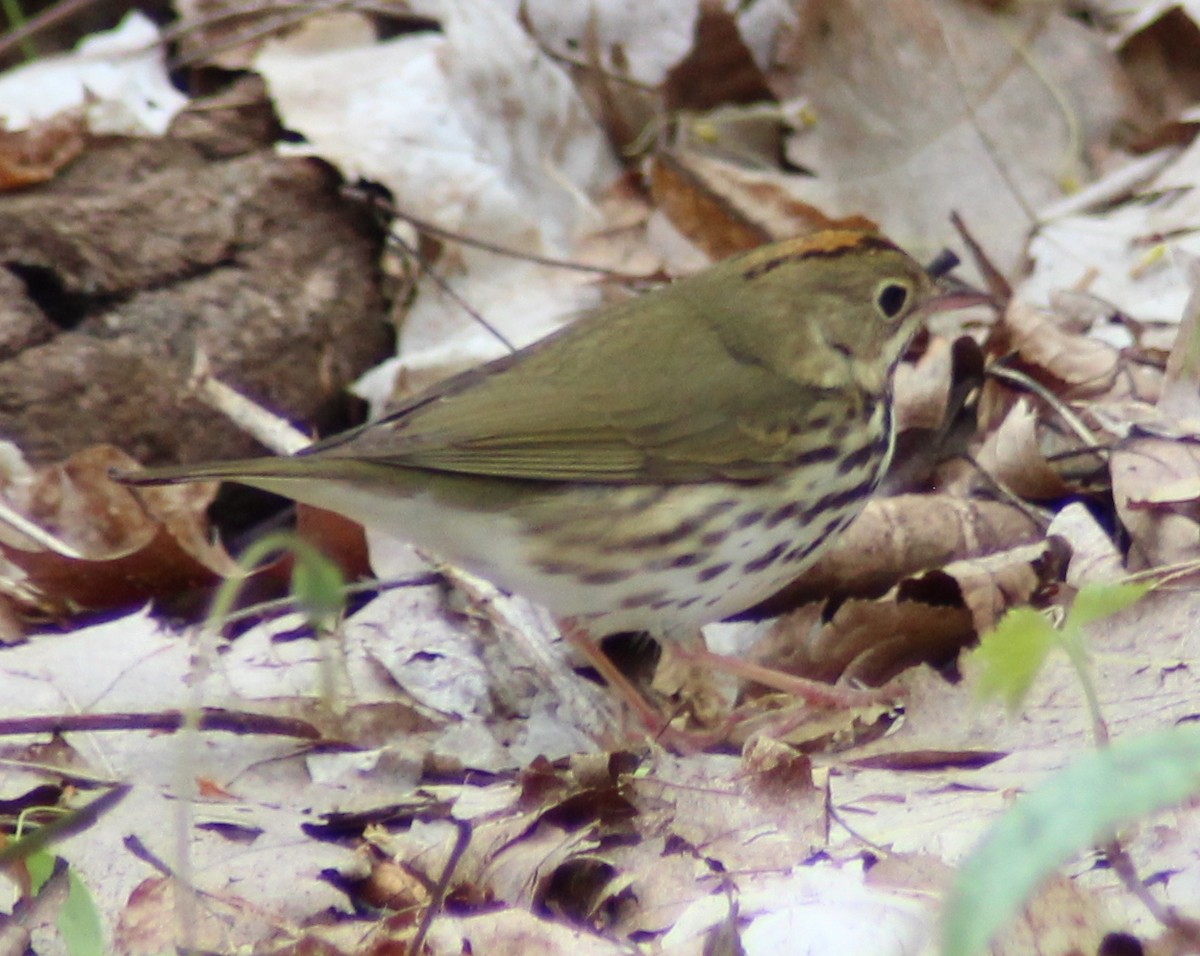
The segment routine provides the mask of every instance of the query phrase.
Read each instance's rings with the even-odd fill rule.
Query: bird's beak
[[[949,250],[944,250],[926,269],[938,292],[923,304],[922,311],[926,314],[960,309],[983,305],[994,305],[996,301],[990,296],[976,290],[950,273],[959,263],[958,257]]]
[[[978,291],[955,279],[944,279],[937,282],[937,293],[923,304],[922,311],[926,314],[955,310],[979,306],[991,306],[996,305],[995,299],[989,295]]]

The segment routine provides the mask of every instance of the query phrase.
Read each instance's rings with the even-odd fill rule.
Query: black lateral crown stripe
[[[896,250],[897,246],[880,236],[864,235],[857,242],[828,248],[810,248],[798,255],[792,254],[779,257],[760,264],[742,273],[745,280],[753,280],[795,259],[826,258],[836,258],[853,251],[873,251]]]

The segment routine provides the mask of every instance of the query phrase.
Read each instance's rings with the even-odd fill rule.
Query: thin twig
[[[442,873],[433,889],[430,901],[423,914],[412,943],[408,951],[414,954],[420,954],[425,940],[433,920],[443,908],[452,878],[457,866],[469,845],[472,829],[468,821],[457,819],[451,816],[443,817],[457,829],[457,837]]]
[[[185,725],[186,715],[179,709],[145,713],[124,712],[48,715],[7,718],[0,718],[0,736],[51,733],[148,730],[174,732]],[[313,724],[299,719],[265,714],[216,708],[203,708],[197,723],[197,729],[242,734],[253,734],[295,737],[312,740],[320,739],[323,735]]]
[[[379,204],[396,218],[406,221],[422,232],[498,255],[522,260],[551,267],[594,274],[622,281],[637,282],[648,282],[653,277],[643,274],[633,274],[598,266],[593,266],[578,262],[539,255],[526,251],[504,246],[482,239],[443,228],[410,213],[381,198]]]
[[[1080,439],[1085,448],[1106,449],[1094,452],[1102,461],[1107,461],[1107,446],[1098,437],[1069,406],[1038,382],[1026,374],[999,364],[993,364],[987,368],[986,374],[1031,393],[1046,402],[1051,408]]]
[[[472,319],[504,346],[511,353],[518,351],[517,347],[497,328],[455,291],[420,253],[417,249],[394,233],[389,233],[387,240],[388,245],[397,245],[408,255],[417,261],[434,284]]]

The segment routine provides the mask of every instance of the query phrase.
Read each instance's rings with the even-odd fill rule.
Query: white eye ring
[[[874,303],[884,317],[888,319],[894,319],[903,311],[911,296],[912,290],[908,283],[894,279],[887,279],[880,283],[874,293]]]

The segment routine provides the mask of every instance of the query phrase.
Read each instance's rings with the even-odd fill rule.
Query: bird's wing
[[[849,415],[843,389],[821,389],[792,382],[758,363],[732,356],[711,327],[702,322],[665,320],[651,321],[626,309],[596,325],[585,319],[527,351],[457,377],[419,396],[389,417],[303,453],[465,474],[550,481],[691,483],[710,479],[755,480],[772,477],[827,446],[828,429]],[[631,336],[629,323],[641,326]]]

